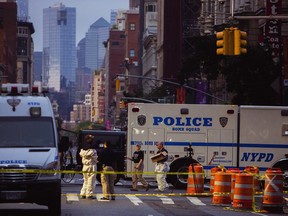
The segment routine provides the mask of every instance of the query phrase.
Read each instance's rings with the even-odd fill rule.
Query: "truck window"
[[[54,133],[53,128],[52,118],[46,117],[37,118],[17,117],[0,117],[0,147],[55,147]]]

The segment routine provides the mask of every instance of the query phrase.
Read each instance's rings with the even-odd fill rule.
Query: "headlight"
[[[43,168],[43,172],[41,172],[39,178],[44,178],[57,176],[60,173],[58,172],[59,168],[58,161],[54,161],[48,164],[44,167]]]

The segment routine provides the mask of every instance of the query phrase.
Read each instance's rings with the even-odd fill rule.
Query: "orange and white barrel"
[[[222,171],[220,172],[216,172],[215,174],[214,189],[212,201],[213,204],[231,204],[231,199],[230,195],[231,189],[231,173],[227,173]]]
[[[214,191],[214,185],[215,177],[215,173],[221,171],[225,171],[225,168],[220,166],[215,167],[211,168],[210,173],[210,193],[213,193]]]
[[[274,206],[278,206],[283,205],[283,181],[284,179],[282,170],[279,168],[270,168],[266,170],[265,175],[265,186],[264,191],[263,204],[265,205]]]
[[[260,192],[261,190],[260,183],[259,168],[255,166],[246,166],[243,172],[246,173],[255,175],[254,176],[254,193]]]
[[[239,168],[228,168],[227,172],[230,173],[231,173],[231,196],[230,194],[231,198],[232,203],[233,201],[234,190],[235,184],[236,174],[241,172]]]
[[[187,184],[187,192],[188,194],[203,193],[204,191],[204,173],[203,166],[199,164],[193,165],[195,164],[191,164],[189,167],[188,181]]]
[[[251,209],[253,204],[253,195],[254,197],[253,190],[253,184],[254,178],[253,174],[241,173],[239,173],[235,175],[235,185],[234,189],[233,202],[232,206],[233,208],[244,209]]]

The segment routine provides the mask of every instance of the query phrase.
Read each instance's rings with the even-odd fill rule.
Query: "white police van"
[[[155,154],[157,150],[155,142],[160,141],[164,141],[169,154],[175,158],[170,164],[170,172],[180,173],[176,175],[167,175],[167,180],[172,183],[175,187],[187,187],[187,175],[180,174],[188,171],[189,164],[196,163],[203,165],[205,172],[205,177],[209,180],[211,168],[219,165],[228,168],[236,167],[243,169],[247,166],[258,166],[261,174],[271,167],[277,167],[283,170],[287,177],[288,169],[288,107],[280,106],[246,106],[224,105],[200,104],[162,104],[128,103],[128,109],[127,144],[127,155],[132,156],[135,144],[140,143],[145,153],[144,166],[147,173],[146,177],[155,177],[148,172],[154,172],[154,165],[150,158]],[[127,163],[127,172],[133,171],[132,163]],[[284,186],[288,186],[287,180]]]
[[[52,107],[49,98],[42,95],[48,92],[43,87],[41,96],[37,87],[33,87],[31,91],[28,85],[24,84],[2,84],[0,100],[0,203],[16,203],[20,202],[35,203],[42,205],[47,205],[50,215],[61,215],[61,181],[59,172],[60,168],[58,153],[58,140],[56,126]]]

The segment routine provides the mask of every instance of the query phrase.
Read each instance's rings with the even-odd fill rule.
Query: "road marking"
[[[162,201],[163,204],[175,204],[173,200],[172,199],[167,197],[168,196],[158,196],[160,195],[156,196],[159,197]]]
[[[207,204],[204,203],[196,197],[186,197],[189,201],[195,205],[202,205],[202,206]]]
[[[71,194],[67,193],[66,196],[68,202],[77,201],[79,201],[79,198],[77,194]]]
[[[143,203],[139,198],[133,195],[132,196],[128,195],[130,196],[126,195],[124,196],[127,197],[133,204],[138,206],[140,204],[138,203]]]

